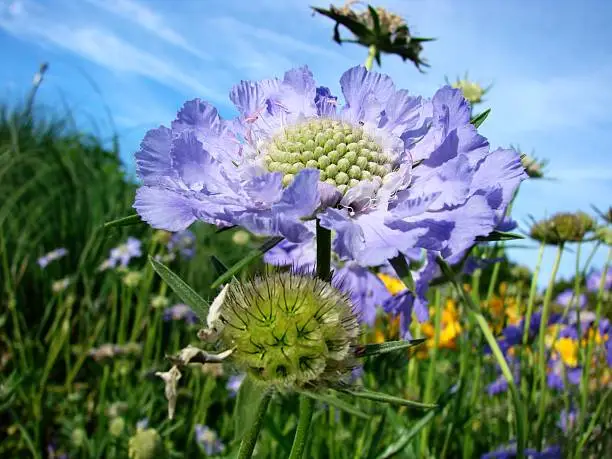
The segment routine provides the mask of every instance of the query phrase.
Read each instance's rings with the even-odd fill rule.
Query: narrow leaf
[[[108,222],[103,225],[104,228],[108,228],[128,226],[145,223],[137,213],[132,215],[121,218]]]
[[[167,266],[160,262],[149,256],[149,260],[155,270],[159,275],[177,295],[184,303],[191,307],[201,320],[205,321],[208,314],[209,304],[178,276],[170,270]]]
[[[477,128],[481,126],[486,119],[490,113],[491,109],[487,109],[483,112],[475,116],[471,119],[471,124],[472,124]]]
[[[382,438],[384,432],[384,428],[386,424],[387,417],[384,413],[380,418],[376,430],[368,448],[368,453],[367,451],[366,459],[374,459],[379,444]]]
[[[419,345],[425,341],[425,339],[417,339],[413,340],[403,340],[368,344],[358,347],[355,353],[357,357],[367,357],[379,355],[416,346]]]
[[[257,414],[257,410],[261,400],[266,395],[266,389],[262,390],[262,387],[254,382],[252,378],[247,375],[243,380],[238,391],[236,398],[236,402],[233,413],[234,425],[234,441],[241,441],[247,431],[254,422]]]
[[[515,233],[496,231],[492,231],[489,235],[485,236],[477,236],[476,239],[477,242],[487,242],[500,241],[515,240],[524,239],[524,236]]]
[[[212,283],[211,288],[214,289],[228,281],[244,268],[282,241],[283,237],[271,237],[264,242],[260,247],[252,251],[245,257],[228,269]]]
[[[352,395],[356,397],[380,402],[425,409],[435,408],[438,405],[432,404],[428,404],[401,398],[382,393],[371,391],[364,389],[354,389],[342,388],[337,390]]]
[[[363,419],[370,419],[370,415],[359,410],[352,405],[330,394],[319,392],[301,391],[297,391],[301,394],[308,397],[335,407],[350,414]]]
[[[213,266],[214,266],[217,277],[223,275],[226,271],[227,273],[228,269],[217,257],[213,255],[212,257],[211,255],[211,259]]]
[[[415,292],[416,288],[412,273],[408,264],[405,257],[401,254],[388,260],[402,281],[411,292]]]

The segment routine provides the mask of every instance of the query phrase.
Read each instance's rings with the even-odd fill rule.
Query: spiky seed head
[[[583,212],[578,212],[574,213],[557,213],[550,218],[536,223],[532,227],[530,231],[530,236],[534,239],[549,244],[558,245],[567,242],[579,242],[585,239],[586,235],[595,230],[595,221],[588,215]]]
[[[288,389],[330,384],[348,376],[355,365],[354,350],[359,333],[359,325],[352,305],[347,296],[324,281],[307,276],[290,273],[276,273],[253,279],[245,283],[233,282],[224,289],[224,296],[216,321],[212,325],[219,334],[219,338],[226,347],[235,349],[232,357],[237,366],[262,383]]]
[[[147,429],[138,429],[134,436],[129,439],[129,459],[153,459],[163,457],[163,444],[160,434],[154,428],[149,428]]]

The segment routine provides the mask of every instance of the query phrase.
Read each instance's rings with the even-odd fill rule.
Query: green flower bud
[[[530,235],[533,239],[553,245],[559,245],[566,242],[579,242],[585,239],[585,235],[595,230],[595,222],[591,217],[581,211],[574,213],[559,213],[554,215],[550,218],[536,223],[531,228]]]
[[[128,449],[129,459],[155,459],[163,457],[164,449],[161,437],[159,433],[154,429],[150,428],[143,430],[139,429],[134,436],[129,439]]]
[[[612,227],[602,227],[604,226],[597,228],[596,232],[596,236],[598,240],[607,245],[608,245],[612,246]]]
[[[82,428],[79,427],[72,430],[71,437],[71,441],[73,445],[77,448],[79,448],[84,445],[87,439],[87,432]]]
[[[141,280],[142,278],[142,273],[138,271],[131,271],[124,275],[122,280],[125,285],[132,288],[137,286]]]
[[[318,279],[289,273],[278,273],[258,278],[246,283],[233,282],[228,287],[219,310],[217,329],[222,343],[228,348],[235,349],[232,356],[236,365],[262,384],[288,388],[302,387],[332,383],[347,375],[354,366],[354,351],[359,331],[359,326],[351,304],[347,297],[329,284]]]
[[[116,417],[111,420],[109,427],[109,433],[114,437],[120,437],[122,434],[124,430],[125,426],[125,420],[121,417]]]
[[[473,104],[480,103],[482,99],[487,90],[481,87],[478,83],[472,82],[466,79],[463,80],[459,80],[452,84],[453,89],[454,88],[462,90],[463,95],[469,102]]]
[[[250,241],[250,237],[251,237],[249,233],[243,230],[239,230],[234,233],[232,237],[232,241],[237,245],[246,245]]]

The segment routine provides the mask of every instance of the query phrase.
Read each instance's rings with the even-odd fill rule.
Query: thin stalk
[[[425,390],[423,399],[424,403],[431,403],[434,383],[435,369],[437,363],[438,347],[440,342],[442,309],[440,289],[436,289],[435,292],[434,304],[435,309],[434,322],[434,345],[429,351],[429,365],[426,380]],[[422,457],[427,457],[429,448],[429,427],[427,426],[422,430],[420,444]]]
[[[525,323],[523,335],[523,344],[524,346],[527,342],[529,334],[530,324],[537,291],[537,283],[542,262],[545,248],[545,243],[542,242],[539,249],[537,259],[536,265],[534,271],[530,288],[530,292],[527,307],[525,318]]]
[[[550,305],[558,271],[564,248],[563,242],[558,247],[552,271],[545,295],[540,322],[539,332],[538,353],[539,385],[540,392],[538,412],[538,418],[536,423],[538,435],[537,436],[538,443],[541,443],[543,423],[546,416],[547,382],[546,342],[546,331],[548,324],[550,309]]]
[[[267,391],[260,400],[259,403],[253,424],[246,433],[241,443],[238,454],[238,459],[246,459],[251,458],[265,417],[271,397],[272,393],[271,391]]]
[[[374,45],[370,45],[368,55],[364,64],[365,67],[368,71],[372,70],[375,57],[377,53],[377,47]]]
[[[489,284],[487,294],[487,303],[489,303],[495,291],[495,288],[499,274],[501,264],[500,262],[496,262],[493,267],[492,275]],[[498,255],[500,253],[500,249],[496,246],[494,249],[492,254],[495,259]]]
[[[289,459],[302,459],[304,452],[312,418],[314,412],[315,400],[304,396],[300,397],[299,419],[297,429]]]

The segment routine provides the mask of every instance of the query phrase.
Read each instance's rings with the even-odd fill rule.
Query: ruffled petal
[[[337,102],[337,97],[332,95],[330,90],[326,87],[319,87],[316,89],[316,93],[314,102],[317,109],[317,115],[321,117],[332,117],[336,114]]]
[[[388,101],[395,94],[395,87],[392,80],[389,76],[370,71],[361,66],[350,69],[341,76],[340,83],[346,104],[343,110],[343,115],[348,121],[357,122],[361,121],[374,127],[378,127],[382,112]]]
[[[137,189],[134,207],[142,219],[157,229],[163,229],[169,231],[178,231],[183,230],[190,226],[196,219],[194,209],[202,206],[202,203],[195,199],[186,196],[174,191],[160,188],[155,188],[144,186]]]
[[[172,141],[172,130],[162,126],[158,128],[148,131],[140,145],[140,150],[135,154],[137,175],[143,180],[145,185],[153,185],[159,182],[161,178],[174,175],[171,168],[170,152]]]
[[[311,216],[319,205],[320,201],[320,197],[318,189],[319,177],[319,171],[314,169],[304,169],[297,174],[292,182],[283,192],[280,201],[272,207],[273,212],[298,218],[307,217]]]

